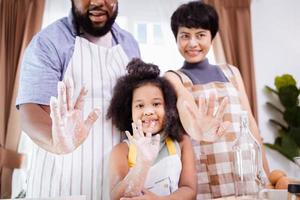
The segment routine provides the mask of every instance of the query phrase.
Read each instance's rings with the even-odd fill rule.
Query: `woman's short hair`
[[[215,9],[211,6],[202,2],[200,0],[194,1],[193,1],[183,4],[177,8],[174,12],[171,17],[171,28],[176,40],[177,36],[179,27],[196,28],[200,28],[205,29],[210,31],[212,38],[213,39],[218,31],[219,28],[218,15]]]

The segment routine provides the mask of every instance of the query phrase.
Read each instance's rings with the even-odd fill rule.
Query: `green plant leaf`
[[[289,130],[288,129],[286,126],[276,120],[272,119],[268,120],[271,121],[269,122],[277,126],[278,126],[285,131]]]
[[[276,144],[266,143],[263,144],[268,147],[269,147],[269,148],[277,151],[288,159],[294,162],[293,158],[290,157],[283,149],[283,148]]]
[[[285,86],[280,88],[279,91],[279,97],[280,101],[284,107],[289,108],[293,107],[298,106],[299,102],[298,98],[299,94],[299,91],[297,87],[293,85],[288,85],[290,86]]]
[[[279,137],[282,137],[287,134],[287,130],[280,129],[278,132],[279,133]]]
[[[275,85],[278,91],[281,89],[279,88],[290,86],[296,86],[296,82],[292,75],[288,74],[285,74],[281,76],[276,76],[275,79]]]
[[[278,92],[274,89],[268,86],[265,86],[265,90],[270,93],[274,93],[274,94],[278,95]]]
[[[293,159],[295,157],[299,156],[299,150],[298,146],[294,140],[295,139],[291,138],[288,134],[286,134],[282,136],[281,148],[282,152],[284,152],[289,158]]]
[[[277,136],[279,137],[276,137],[274,144],[275,145],[281,146],[282,141],[282,137],[281,136]]]
[[[287,135],[286,134],[281,137],[277,137],[275,141],[275,144],[265,143],[264,142],[265,146],[266,146],[272,149],[276,150],[282,154],[290,160],[294,162],[293,158],[299,156],[299,149],[297,145],[293,139]]]
[[[285,121],[290,125],[288,126],[299,127],[300,127],[300,108],[299,106],[295,106],[297,107],[287,108],[283,114],[283,117]]]
[[[279,127],[278,135],[275,139],[274,144],[266,143],[266,146],[279,152],[283,155],[289,159],[294,162],[293,157],[300,156],[300,112],[299,99],[300,89],[297,88],[295,80],[292,75],[288,74],[283,74],[285,75],[275,77],[275,84],[276,90],[268,86],[265,86],[265,90],[272,93],[278,95],[279,101],[284,107],[284,111],[268,101],[266,105],[281,114],[284,121],[280,122],[279,119],[270,119],[271,123]]]
[[[300,127],[291,127],[289,133],[289,134],[294,141],[295,141],[298,146],[299,149],[300,147]]]
[[[283,111],[272,103],[271,102],[267,102],[266,105],[274,110],[275,110],[280,113],[283,114]]]
[[[278,145],[269,143],[264,143],[264,145],[272,149],[279,151]]]

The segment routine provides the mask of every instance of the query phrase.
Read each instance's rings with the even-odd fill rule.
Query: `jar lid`
[[[288,192],[293,193],[300,193],[300,184],[288,184]]]

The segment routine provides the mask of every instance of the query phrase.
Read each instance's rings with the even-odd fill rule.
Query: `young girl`
[[[257,126],[251,112],[249,104],[242,80],[237,68],[227,65],[211,65],[207,60],[206,56],[212,44],[213,39],[218,31],[218,15],[214,8],[199,1],[192,1],[182,5],[176,9],[171,18],[171,27],[176,40],[178,49],[185,61],[182,67],[177,71],[173,71],[167,72],[165,76],[173,85],[178,96],[178,111],[182,120],[181,122],[188,133],[200,142],[193,142],[193,146],[196,157],[198,180],[198,190],[197,199],[210,199],[234,195],[235,193],[232,164],[232,147],[239,131],[241,110],[247,110],[250,118],[250,129],[257,142],[261,144],[261,140]],[[223,129],[223,136],[215,141],[205,141],[200,136],[201,130],[197,132],[193,132],[194,128],[191,126],[193,117],[188,117],[189,114],[180,102],[188,102],[192,110],[196,110],[195,100],[203,98],[208,99],[209,93],[214,93],[217,102],[221,102],[224,97],[228,99],[223,120],[231,123],[227,130]],[[259,166],[260,178],[265,177],[264,172],[268,172],[268,163],[263,153],[263,169],[261,165]],[[210,112],[213,117],[214,110],[213,106]],[[200,121],[198,120],[200,125],[208,124]]]
[[[128,74],[120,78],[115,86],[113,96],[108,110],[107,117],[111,119],[118,129],[125,131],[128,139],[114,147],[111,153],[110,162],[110,192],[112,200],[129,199],[195,199],[196,195],[196,178],[194,158],[191,142],[188,136],[184,135],[176,108],[176,95],[174,90],[168,81],[164,78],[159,76],[160,72],[158,66],[151,64],[147,64],[136,58],[127,65]]]

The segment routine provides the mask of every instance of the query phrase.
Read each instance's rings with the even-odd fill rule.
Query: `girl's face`
[[[132,108],[132,118],[135,123],[141,119],[142,123],[143,133],[157,133],[163,129],[165,113],[165,104],[163,94],[160,88],[151,84],[147,84],[135,89],[133,93]]]
[[[184,58],[186,62],[191,63],[196,63],[201,61],[205,59],[208,52],[211,46],[212,42],[211,34],[209,30],[199,28],[195,28],[179,27],[177,37],[177,44],[179,51]]]

